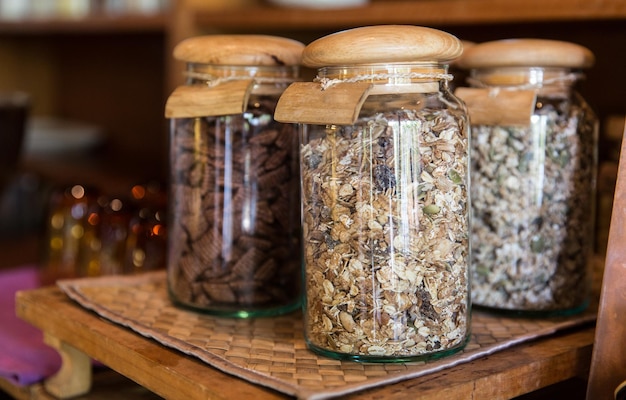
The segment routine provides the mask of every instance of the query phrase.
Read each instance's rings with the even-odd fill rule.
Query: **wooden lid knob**
[[[218,65],[257,66],[288,66],[300,64],[304,44],[291,39],[264,35],[208,35],[189,38],[179,43],[175,48],[173,54],[176,59],[187,62]]]
[[[592,66],[595,60],[592,51],[578,44],[562,41],[539,39],[508,39],[481,43],[477,44],[466,50],[461,58],[457,62],[458,67],[469,69],[503,67],[552,67],[575,68],[587,68]]]
[[[455,36],[439,30],[423,27],[404,25],[383,25],[356,28],[335,33],[321,38],[308,45],[304,50],[302,62],[305,66],[316,68],[327,66],[337,66],[388,63],[437,62],[446,63],[460,56],[463,50],[461,42]]]

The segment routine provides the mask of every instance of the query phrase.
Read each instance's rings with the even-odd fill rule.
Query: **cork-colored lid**
[[[196,63],[220,65],[253,66],[288,66],[300,64],[304,44],[291,39],[264,35],[207,35],[185,39],[175,47],[173,54],[176,59],[191,63]]]
[[[595,59],[593,53],[585,47],[574,43],[561,41],[541,39],[507,39],[477,44],[466,50],[461,58],[456,63],[458,67],[469,69],[503,67],[551,67],[574,68],[587,68],[593,66]]]
[[[460,56],[463,50],[461,41],[451,34],[438,30],[424,27],[404,25],[383,25],[356,28],[335,33],[321,38],[311,43],[304,49],[302,62],[305,66],[315,68],[327,66],[337,66],[388,63],[434,62],[446,63]]]

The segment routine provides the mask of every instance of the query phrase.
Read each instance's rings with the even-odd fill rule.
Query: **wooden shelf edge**
[[[212,29],[234,29],[282,31],[293,29],[303,30],[330,29],[382,24],[415,24],[444,26],[459,25],[572,21],[611,20],[626,20],[626,2],[619,0],[602,0],[594,1],[572,0],[419,0],[415,1],[403,0],[401,1],[377,1],[363,7],[326,10],[287,8],[260,6],[219,11],[200,11],[195,14],[195,21],[199,26]]]
[[[40,329],[68,342],[117,371],[161,396],[173,399],[204,398],[239,398],[276,399],[287,398],[283,394],[221,372],[192,357],[161,345],[123,327],[108,322],[75,304],[57,288],[50,287],[17,293],[16,302],[17,315]],[[423,376],[346,395],[345,399],[405,398],[407,393],[420,393],[420,398],[429,399],[456,398],[469,398],[468,393],[473,394],[473,398],[510,398],[569,378],[587,376],[594,335],[593,325],[538,340],[520,344],[477,360]],[[502,382],[507,382],[506,395],[502,390]]]
[[[16,294],[16,315],[48,334],[70,343],[79,350],[163,398],[175,400],[210,398],[214,399],[247,398],[275,400],[286,398],[281,394],[272,390],[224,373],[217,369],[209,366],[197,358],[183,354],[177,350],[164,346],[125,327],[111,322],[73,302],[68,296],[55,285],[36,289],[21,291]]]
[[[23,35],[34,34],[74,33],[78,34],[87,33],[112,33],[165,32],[167,26],[168,16],[164,14],[146,15],[94,15],[78,18],[63,17],[55,18],[31,18],[10,20],[4,19],[0,19],[0,34],[19,34]]]

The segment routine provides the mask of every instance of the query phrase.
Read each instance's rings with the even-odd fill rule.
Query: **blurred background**
[[[127,198],[134,185],[158,184],[165,188],[167,177],[167,122],[163,115],[165,100],[174,88],[183,82],[182,66],[170,57],[173,46],[186,37],[212,33],[258,33],[292,37],[306,43],[332,32],[358,26],[381,24],[409,24],[429,26],[447,31],[469,42],[521,37],[549,38],[579,43],[591,49],[598,60],[579,89],[601,120],[600,159],[597,211],[596,250],[602,254],[606,244],[619,147],[624,128],[626,77],[626,10],[619,0],[600,2],[575,2],[571,0],[536,0],[522,1],[484,0],[209,0],[0,0],[0,92],[24,92],[28,98],[23,138],[14,167],[4,176],[0,196],[0,266],[39,261],[50,243],[44,243],[46,230],[45,216],[49,215],[54,194],[78,184],[93,188],[108,198]],[[8,143],[3,131],[2,144]],[[314,71],[305,71],[307,79]]]
[[[442,29],[467,42],[529,37],[571,41],[590,48],[596,56],[596,63],[578,89],[600,117],[600,137],[596,227],[594,241],[598,255],[605,252],[626,109],[626,6],[623,0],[586,1],[570,0],[51,0],[0,0],[0,231],[0,269],[28,264],[52,266],[49,282],[61,276],[101,274],[100,266],[114,264],[123,272],[163,267],[168,159],[168,123],[164,116],[165,101],[174,88],[183,83],[183,66],[171,57],[173,47],[186,37],[215,33],[269,34],[294,38],[305,43],[336,31],[360,26],[383,24],[412,24]],[[576,381],[563,392],[562,385],[542,394],[523,396],[524,400],[555,397],[555,393],[581,399],[584,394],[584,382]],[[453,85],[464,85],[460,72]],[[311,78],[315,71],[303,71],[305,79]]]

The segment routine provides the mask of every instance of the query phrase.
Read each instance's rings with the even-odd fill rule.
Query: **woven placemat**
[[[595,321],[595,308],[576,316],[545,319],[507,318],[474,311],[472,315],[471,339],[464,350],[452,356],[427,362],[403,363],[361,363],[335,360],[319,356],[306,349],[301,312],[273,318],[235,319],[216,317],[178,308],[171,303],[167,292],[165,272],[161,271],[134,276],[89,278],[59,281],[59,286],[73,300],[113,322],[127,327],[162,344],[193,356],[222,371],[301,399],[324,399],[413,378],[461,364],[518,344],[568,328]]]

